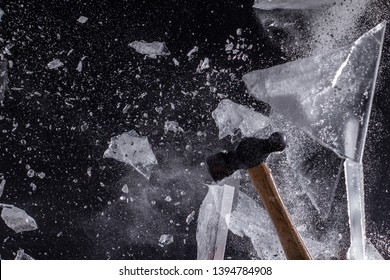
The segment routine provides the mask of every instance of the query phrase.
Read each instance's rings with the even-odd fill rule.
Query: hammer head
[[[207,163],[209,171],[214,181],[219,181],[232,174],[237,170],[242,169],[248,169],[259,165],[265,161],[270,153],[284,150],[287,145],[287,139],[284,133],[279,132],[275,132],[267,139],[260,139],[251,137],[249,138],[243,138],[232,151],[225,152],[221,152],[207,158]]]

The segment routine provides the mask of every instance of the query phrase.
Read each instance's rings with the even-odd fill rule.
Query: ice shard
[[[276,110],[284,115],[295,124],[324,145],[343,157],[347,157],[358,162],[362,159],[363,150],[375,84],[383,42],[385,30],[385,23],[381,23],[358,39],[353,44],[326,54],[306,58],[265,69],[255,71],[245,74],[243,78],[251,94],[258,99],[268,103]],[[345,127],[351,119],[359,122],[355,132],[346,131]],[[345,149],[347,139],[357,144],[353,149]],[[356,139],[350,139],[349,133],[354,133]]]
[[[5,179],[1,179],[0,184],[0,198],[2,196],[4,189],[6,181]]]
[[[15,258],[15,260],[34,260],[34,258],[33,258],[29,255],[24,252],[24,249],[19,249],[17,252],[17,254]]]
[[[3,101],[5,96],[5,92],[7,88],[8,80],[7,68],[7,64],[8,64],[6,59],[3,60],[2,61],[0,57],[0,105],[1,105]]]
[[[265,10],[284,9],[310,9],[318,7],[324,5],[331,5],[335,3],[335,2],[339,2],[339,0],[255,0],[253,7],[256,8]]]
[[[119,161],[130,165],[134,167],[137,171],[148,179],[150,178],[153,166],[157,164],[157,160],[150,145],[147,137],[138,135],[134,130],[129,131],[131,132],[126,132],[118,136],[112,137],[108,149],[104,153],[103,158],[112,158]]]
[[[141,54],[147,55],[152,58],[157,58],[157,56],[167,56],[171,54],[166,46],[165,42],[158,42],[156,41],[148,43],[148,42],[142,40],[140,41],[134,41],[129,44],[130,48],[131,47],[137,52]]]
[[[345,167],[351,235],[351,247],[349,251],[349,259],[365,259],[364,192],[362,174],[362,158],[377,76],[384,38],[386,22],[383,22],[362,36],[352,44],[329,53],[307,58],[262,70],[256,71],[246,74],[243,78],[252,95],[258,99],[268,103],[275,109],[317,141],[326,147],[332,150],[341,157],[346,158]]]
[[[2,219],[3,219],[7,226],[14,230],[17,234],[24,231],[28,231],[35,230],[38,228],[36,223],[34,219],[28,215],[25,211],[19,208],[12,205],[4,204],[0,204],[0,205],[3,209],[1,215]]]
[[[216,109],[212,112],[212,116],[219,130],[219,138],[221,139],[229,135],[234,136],[237,132],[238,128],[244,137],[248,137],[253,136],[258,133],[268,125],[269,123],[268,117],[264,116],[263,114],[259,113],[254,110],[242,105],[237,104],[227,99],[223,99],[218,105]]]

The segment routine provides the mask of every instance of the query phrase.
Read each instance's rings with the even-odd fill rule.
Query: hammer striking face
[[[251,137],[249,138],[243,138],[233,150],[228,152],[221,152],[207,158],[207,162],[210,173],[214,181],[219,181],[232,174],[237,170],[242,169],[249,169],[259,165],[265,161],[270,153],[284,150],[287,145],[287,140],[286,135],[280,132],[275,132],[267,139],[260,139]]]

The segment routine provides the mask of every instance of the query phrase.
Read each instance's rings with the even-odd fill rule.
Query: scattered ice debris
[[[76,69],[78,72],[82,72],[82,69],[83,65],[81,60],[80,60]]]
[[[17,252],[17,254],[15,258],[15,260],[34,260],[34,258],[33,258],[29,255],[24,252],[24,249],[19,249]]]
[[[194,56],[195,53],[198,52],[199,49],[196,45],[194,48],[190,50],[187,54],[188,60],[192,60]]]
[[[87,172],[86,172],[89,177],[93,176],[92,175],[92,167],[88,167],[87,170]]]
[[[46,65],[49,67],[47,68],[52,69],[58,69],[58,68],[63,66],[64,64],[58,59],[54,59]]]
[[[186,221],[187,225],[191,225],[190,224],[195,218],[195,211],[193,211],[187,216]]]
[[[285,9],[310,9],[315,8],[319,6],[326,5],[331,5],[335,3],[337,1],[333,0],[313,0],[309,1],[305,0],[255,0],[254,5],[253,7],[256,8],[264,10]]]
[[[1,179],[0,186],[0,198],[2,196],[4,189],[6,181],[5,179]]]
[[[44,179],[46,175],[44,172],[40,172],[36,174],[40,179]]]
[[[31,181],[30,186],[32,189],[32,191],[36,191],[37,187],[35,183],[32,182]]]
[[[129,191],[128,185],[126,184],[122,187],[121,191],[124,193],[128,193]]]
[[[88,20],[88,18],[84,16],[80,16],[78,20],[79,23],[83,24],[87,22]]]
[[[28,215],[25,211],[12,205],[4,204],[0,204],[0,205],[3,209],[1,215],[2,219],[5,221],[6,225],[12,229],[17,233],[21,232],[26,231],[36,230],[38,228],[36,223],[34,219]]]
[[[170,244],[174,241],[173,235],[169,234],[163,234],[159,239],[159,246],[162,247],[166,246]]]
[[[130,109],[131,105],[127,104],[126,104],[124,108],[122,110],[123,114],[127,114],[128,110]]]
[[[29,169],[27,172],[27,176],[31,178],[35,176],[35,171],[33,169]]]
[[[168,133],[166,132],[171,131],[175,133],[175,134],[179,132],[184,132],[184,131],[179,125],[177,121],[166,121],[164,125],[164,133]]]
[[[265,116],[245,106],[237,104],[228,99],[223,99],[219,104],[217,108],[212,112],[212,116],[215,121],[217,126],[219,129],[219,138],[221,139],[229,135],[233,136],[236,134],[236,130],[239,129],[244,137],[248,137],[253,136],[258,133],[266,127],[269,123],[268,117]]]
[[[161,114],[163,110],[163,107],[159,106],[160,107],[156,107],[155,110],[158,114]]]
[[[129,44],[129,46],[133,48],[137,52],[148,56],[151,58],[157,58],[157,56],[167,56],[171,54],[166,46],[165,42],[160,42],[156,41],[149,43],[143,40],[140,41],[134,41]]]
[[[199,73],[202,72],[202,71],[207,69],[210,68],[209,62],[210,64],[209,58],[206,57],[204,60],[201,60],[199,65],[198,66],[196,71]]]
[[[134,167],[137,171],[148,179],[150,178],[151,172],[154,165],[157,165],[157,160],[155,156],[149,143],[148,138],[144,136],[140,136],[133,130],[129,131],[131,132],[126,132],[118,136],[112,137],[108,149],[104,153],[103,158],[112,158],[130,165]]]

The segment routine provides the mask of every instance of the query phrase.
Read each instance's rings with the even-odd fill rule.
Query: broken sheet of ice
[[[78,22],[83,24],[87,22],[88,20],[88,18],[84,16],[80,16],[78,20]]]
[[[260,113],[243,105],[237,104],[228,99],[224,99],[219,103],[217,108],[212,112],[212,116],[219,130],[219,138],[221,139],[229,135],[233,136],[237,133],[237,129],[239,129],[244,137],[248,137],[253,136],[260,131],[266,127],[269,123],[268,118]]]
[[[174,240],[173,235],[169,234],[164,234],[160,236],[159,241],[158,243],[160,247],[163,247],[168,245],[172,243],[173,243]]]
[[[148,179],[149,179],[154,165],[157,165],[157,160],[153,152],[151,145],[149,144],[148,137],[144,136],[140,136],[133,130],[129,131],[131,132],[126,132],[118,136],[112,137],[108,149],[104,153],[103,158],[112,158],[124,163],[128,164],[134,167],[137,171]]]
[[[0,60],[0,105],[3,101],[5,96],[5,92],[7,88],[8,81],[7,66],[7,60]]]
[[[33,258],[29,255],[25,253],[23,249],[19,249],[17,252],[17,254],[15,258],[15,260],[34,260],[34,258]]]
[[[348,157],[356,161],[360,161],[363,151],[369,116],[382,48],[386,23],[382,23],[365,34],[352,44],[326,54],[306,58],[269,68],[248,73],[243,78],[251,94],[258,99],[268,103],[287,118],[314,138],[341,156]],[[345,131],[346,124],[352,120],[357,120],[359,124],[357,131]],[[351,143],[357,143],[354,149],[345,149],[345,143],[350,133],[356,135],[356,139],[350,139]]]
[[[4,189],[6,181],[5,179],[1,179],[0,184],[0,198],[2,196]]]
[[[152,58],[156,58],[158,56],[166,56],[171,54],[166,46],[165,42],[159,42],[155,41],[149,43],[143,40],[140,41],[134,41],[129,44],[129,46],[133,48],[137,52],[141,54],[147,55]]]
[[[35,230],[38,228],[36,223],[34,219],[28,215],[25,211],[12,205],[1,204],[0,206],[3,208],[1,215],[2,219],[3,219],[7,226],[14,230],[17,234],[24,231],[28,231]]]
[[[309,9],[324,5],[330,5],[334,4],[337,0],[255,0],[253,7],[256,8],[265,10],[282,9]]]
[[[58,68],[63,66],[64,64],[58,59],[52,59],[54,60],[50,61],[47,65],[49,69],[58,69]]]

